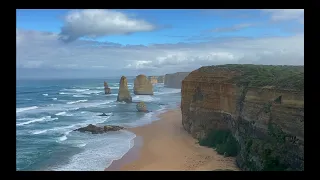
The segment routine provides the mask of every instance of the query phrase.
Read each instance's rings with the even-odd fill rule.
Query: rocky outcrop
[[[146,76],[141,74],[142,75],[138,75],[134,81],[134,94],[139,95],[153,95],[153,86],[149,80],[148,80]]]
[[[230,131],[232,135],[235,139],[239,147],[236,160],[239,167],[244,170],[304,170],[304,74],[297,67],[281,66],[227,65],[219,66],[203,67],[190,73],[182,82],[181,99],[182,122],[184,129],[197,139],[207,139],[211,131]]]
[[[111,94],[111,90],[108,86],[107,82],[104,81],[104,86],[105,94]]]
[[[151,84],[157,84],[158,82],[158,77],[156,76],[149,76],[148,78]]]
[[[190,73],[188,72],[176,72],[178,73],[170,74],[166,74],[164,78],[164,83],[165,87],[172,88],[176,88],[180,89],[181,87],[182,80]]]
[[[127,79],[125,76],[122,76],[119,83],[119,90],[117,98],[117,101],[121,102],[125,102],[129,103],[132,102],[132,98],[130,94],[130,92],[128,88],[128,84]]]
[[[88,126],[84,127],[74,130],[74,131],[85,132],[91,132],[93,134],[99,134],[111,131],[118,131],[122,129],[123,129],[123,127],[117,126],[113,126],[107,125],[102,127],[94,126],[96,125],[89,124]]]
[[[139,102],[138,104],[137,102],[136,108],[138,111],[139,112],[147,112],[147,108],[144,102]]]

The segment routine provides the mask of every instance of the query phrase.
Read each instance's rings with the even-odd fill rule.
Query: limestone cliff
[[[153,86],[146,76],[141,74],[142,75],[138,75],[134,81],[134,94],[139,95],[153,95]]]
[[[104,86],[105,94],[111,94],[111,90],[108,86],[107,82],[104,81]]]
[[[277,66],[233,65],[217,66],[203,67],[190,73],[182,82],[181,98],[182,123],[185,130],[192,134],[192,136],[199,139],[203,139],[207,138],[209,133],[214,130],[226,130],[230,131],[237,142],[239,146],[236,159],[239,167],[244,170],[304,170],[304,76],[303,67]]]
[[[158,82],[158,77],[156,76],[149,76],[148,78],[152,85],[153,84],[157,84]]]
[[[180,89],[181,87],[181,83],[184,78],[190,73],[188,72],[176,72],[178,73],[170,74],[166,74],[164,78],[164,83],[165,87],[172,88],[176,88]]]
[[[117,101],[122,102],[123,102],[123,101],[128,103],[132,102],[132,98],[130,94],[130,92],[128,88],[127,79],[125,76],[122,76],[119,83],[120,84],[119,86],[119,90],[117,98]]]

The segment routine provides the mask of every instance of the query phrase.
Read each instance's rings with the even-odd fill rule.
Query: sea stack
[[[117,101],[121,102],[125,102],[129,103],[132,102],[132,98],[129,91],[127,82],[127,78],[124,76],[122,76],[119,83],[120,84],[119,86],[119,90],[117,98]]]
[[[158,77],[156,76],[149,76],[149,80],[151,84],[157,84],[158,82]]]
[[[107,82],[104,81],[104,86],[105,94],[111,94],[111,90],[108,86]]]
[[[139,95],[153,95],[153,86],[146,76],[142,74],[137,76],[134,82],[134,94]]]

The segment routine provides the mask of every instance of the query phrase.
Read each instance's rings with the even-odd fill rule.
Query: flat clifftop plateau
[[[178,72],[176,73],[170,74],[166,74],[164,78],[164,83],[165,87],[172,88],[176,88],[180,89],[181,87],[182,80],[191,72]]]
[[[185,130],[192,134],[192,136],[200,140],[205,145],[215,147],[219,153],[236,156],[238,166],[244,170],[304,170],[304,73],[303,66],[274,66],[252,65],[223,65],[219,66],[209,66],[200,68],[192,72],[182,81],[181,98],[182,123]]]

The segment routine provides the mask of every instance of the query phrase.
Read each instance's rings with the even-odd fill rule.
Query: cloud
[[[211,32],[219,33],[220,31],[220,33],[227,32],[233,32],[237,31],[253,26],[253,24],[245,23],[247,24],[237,24],[233,26],[229,27],[225,27],[217,28],[213,29]]]
[[[261,11],[268,13],[270,14],[272,22],[273,21],[282,21],[295,20],[303,24],[304,22],[304,9],[266,9]]]
[[[84,10],[72,11],[63,18],[64,24],[61,29],[60,36],[60,40],[66,42],[70,42],[75,40],[81,37],[92,38],[111,35],[119,35],[135,33],[135,32],[150,31],[154,30],[156,27],[152,24],[143,20],[130,17],[124,13],[111,10],[96,10],[88,9]]]
[[[140,73],[153,74],[162,74],[180,71],[191,71],[205,65],[210,65],[232,63],[276,64],[297,65],[304,65],[304,34],[299,34],[288,37],[241,38],[225,38],[213,39],[207,42],[197,43],[155,44],[147,46],[141,45],[128,45],[124,46],[116,43],[78,40],[67,44],[57,40],[58,34],[48,33],[35,31],[17,30],[16,36],[17,40],[17,69],[21,70],[29,70],[28,73],[38,71],[38,69],[46,69],[42,76],[48,76],[60,71],[64,71],[71,76],[85,76],[89,74],[99,76],[132,75],[136,75]],[[54,75],[59,77],[59,73]]]

